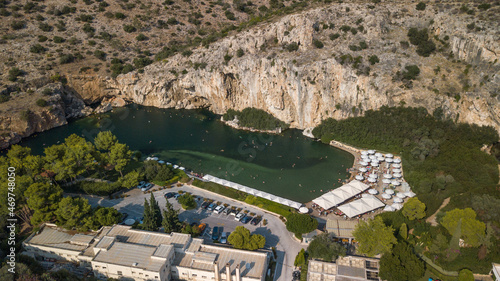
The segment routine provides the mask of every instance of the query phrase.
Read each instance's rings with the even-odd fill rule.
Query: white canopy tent
[[[351,218],[374,210],[386,205],[374,196],[368,195],[352,202],[338,207],[344,214]]]
[[[390,205],[386,205],[383,210],[384,211],[388,211],[391,212],[396,210]]]
[[[394,209],[398,210],[402,208],[404,206],[402,204],[398,203],[393,203],[392,206]]]
[[[406,197],[405,193],[401,192],[399,192],[396,196],[402,199],[406,198]]]
[[[416,196],[416,194],[414,192],[410,191],[406,192],[405,191],[405,195],[411,198],[412,197]]]
[[[404,200],[398,197],[395,197],[393,200],[394,203],[402,203],[403,201]]]
[[[268,193],[263,191],[258,190],[245,186],[229,181],[212,176],[207,174],[203,178],[204,180],[216,183],[225,186],[238,190],[269,200],[291,207],[297,209],[298,209],[304,204],[287,199],[277,196]]]
[[[313,202],[325,209],[329,209],[340,204],[349,199],[361,193],[370,188],[370,186],[363,183],[357,180],[353,180],[353,181],[325,194],[313,200]]]
[[[364,177],[361,175],[359,174],[355,176],[356,181],[357,180],[361,180],[360,181],[364,180]]]
[[[307,214],[309,211],[310,210],[306,207],[300,207],[299,210],[299,212],[303,214]]]

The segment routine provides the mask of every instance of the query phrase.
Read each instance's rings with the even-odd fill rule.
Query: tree
[[[329,261],[336,260],[340,256],[346,256],[346,248],[339,243],[333,241],[329,234],[322,234],[315,237],[308,246],[307,251],[311,258],[317,258],[321,259],[325,261]]]
[[[399,233],[399,236],[405,240],[408,238],[408,229],[406,223],[402,223],[398,233]]]
[[[103,208],[98,208],[94,213],[93,218],[99,223],[99,227],[98,228],[101,226],[110,226],[116,224],[120,222],[123,215],[115,209],[111,207],[101,207]]]
[[[490,221],[500,221],[500,199],[493,196],[486,194],[481,195],[477,195],[473,196],[471,202],[472,208],[476,211],[479,216],[485,220]]]
[[[34,211],[31,221],[32,225],[37,225],[42,222],[50,221],[58,207],[58,204],[62,197],[63,190],[59,186],[46,183],[37,182],[29,186],[24,195],[27,199],[27,203],[29,208]]]
[[[87,199],[81,198],[79,197],[75,198],[69,197],[65,197],[60,201],[58,205],[58,209],[54,212],[57,217],[57,223],[65,228],[70,229],[76,228],[77,230],[81,230],[86,231],[89,227],[88,225],[90,216],[92,209]]]
[[[162,224],[165,233],[179,232],[181,229],[182,225],[179,219],[177,210],[174,210],[172,205],[167,199],[165,208],[163,211],[163,219]]]
[[[228,242],[236,248],[238,249],[255,250],[264,247],[265,243],[265,239],[262,235],[256,234],[251,235],[249,230],[242,226],[237,226],[235,230],[230,234],[228,238]]]
[[[182,208],[186,210],[193,209],[196,207],[196,201],[195,201],[193,196],[189,194],[186,193],[178,198],[178,202],[181,204]]]
[[[424,262],[419,259],[415,254],[411,246],[403,242],[396,244],[391,253],[387,252],[381,257],[379,274],[381,279],[389,281],[410,281],[417,280],[422,277],[425,272],[425,267]]]
[[[389,251],[397,241],[394,235],[394,229],[391,227],[384,224],[381,217],[378,216],[373,219],[370,219],[368,222],[362,221],[359,222],[352,234],[359,243],[358,252],[362,254],[366,254],[369,256],[375,256],[373,255],[384,253]]]
[[[150,205],[147,199],[148,198],[145,198],[144,207],[143,219],[142,226],[143,229],[151,231],[155,231],[159,228],[155,225],[154,215],[152,212]]]
[[[308,233],[316,229],[318,225],[318,221],[314,218],[309,215],[305,214],[303,214],[293,213],[287,217],[286,226],[287,230],[294,233],[299,235],[304,233]]]
[[[305,265],[307,257],[307,255],[306,251],[302,248],[298,254],[297,255],[294,262],[294,266],[299,267]]]
[[[425,10],[426,6],[427,5],[423,2],[419,2],[416,6],[416,10],[421,10],[419,11]]]
[[[451,211],[446,212],[445,216],[442,218],[441,225],[447,229],[450,234],[453,234],[459,222],[461,221],[461,236],[467,244],[476,247],[480,245],[481,238],[485,236],[485,232],[486,226],[482,221],[476,220],[476,213],[470,207],[465,209],[455,209]]]
[[[407,217],[410,220],[420,219],[424,218],[426,214],[425,211],[426,207],[425,204],[418,200],[418,198],[414,197],[408,200],[404,205],[402,211],[403,215]]]
[[[109,131],[103,131],[98,133],[98,134],[94,139],[94,143],[97,149],[99,150],[108,151],[118,142],[116,136],[115,136]]]
[[[468,269],[461,269],[458,276],[458,281],[472,281],[476,280],[474,278],[473,272]]]
[[[109,154],[109,163],[113,165],[114,165],[114,169],[119,172],[122,177],[123,177],[123,173],[122,172],[123,170],[130,161],[130,160],[132,153],[129,148],[126,144],[117,143],[111,147]]]
[[[126,189],[132,188],[137,186],[140,180],[141,174],[137,171],[132,171],[128,173],[123,177],[118,179],[118,183],[124,188],[128,188]]]
[[[155,227],[158,228],[161,226],[162,222],[162,217],[161,210],[155,198],[153,193],[151,193],[150,200],[149,204],[151,209],[151,214],[152,212]]]

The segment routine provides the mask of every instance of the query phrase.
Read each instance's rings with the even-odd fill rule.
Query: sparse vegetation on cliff
[[[230,109],[223,115],[224,120],[229,121],[234,120],[236,116],[238,120],[238,126],[243,127],[251,128],[259,130],[273,130],[277,128],[288,129],[289,125],[266,112],[262,110],[254,108],[246,108],[241,111]]]

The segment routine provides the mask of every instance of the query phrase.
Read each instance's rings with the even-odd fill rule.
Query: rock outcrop
[[[247,107],[261,108],[297,128],[303,129],[316,126],[322,120],[329,117],[339,119],[360,115],[365,111],[379,108],[384,105],[393,106],[403,105],[426,107],[431,113],[437,108],[441,108],[446,116],[458,121],[492,126],[500,131],[500,105],[498,95],[493,94],[499,89],[499,45],[490,29],[479,34],[467,32],[465,16],[454,15],[429,8],[423,12],[401,4],[379,5],[373,10],[362,4],[333,4],[332,6],[283,17],[276,22],[263,24],[215,43],[208,48],[197,48],[189,58],[178,55],[146,67],[143,73],[134,72],[106,81],[109,93],[138,104],[160,107],[190,108],[207,107],[217,113],[223,113],[230,108],[241,110]],[[406,47],[399,42],[408,40],[406,34],[409,28],[413,27],[430,28],[443,43],[445,35],[449,37],[450,47],[443,45],[444,50],[429,57],[417,56],[414,46]],[[406,65],[418,65],[421,71],[420,76],[409,85],[395,79],[398,71],[403,72]],[[342,63],[342,55],[348,55],[354,60],[358,55],[362,63]],[[371,66],[366,60],[372,55],[377,55],[381,62]],[[459,59],[473,65],[469,74],[463,74],[466,63],[450,61]],[[284,47],[293,42],[299,45],[298,51],[289,52]],[[486,71],[489,75],[489,80],[473,86],[470,81],[481,81]],[[357,31],[343,33],[338,28],[345,25]],[[315,48],[314,39],[324,43],[324,48]],[[357,49],[362,40],[368,44],[368,49]],[[330,41],[329,35],[339,32],[341,37]],[[240,47],[244,53],[242,57],[235,56]],[[225,55],[233,56],[226,64]],[[456,57],[450,59],[448,50]],[[351,12],[345,12],[349,6]],[[200,67],[203,62],[207,67]]]

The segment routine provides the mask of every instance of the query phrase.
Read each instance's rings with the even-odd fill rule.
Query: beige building
[[[354,256],[348,256],[344,257],[339,257],[336,262],[327,262],[315,260],[310,260],[308,264],[307,281],[353,281],[357,280],[364,281],[377,281],[381,280],[378,276],[379,268],[379,260],[377,259]]]
[[[202,239],[192,238],[187,234],[175,233],[169,234],[132,229],[130,226],[117,225],[110,227],[103,227],[98,232],[89,234],[76,233],[59,228],[51,224],[46,224],[38,232],[33,234],[22,243],[27,253],[46,260],[64,260],[78,262],[83,266],[93,270],[95,276],[102,278],[112,277],[124,280],[185,280],[200,281],[204,280],[227,281],[263,281],[267,270],[268,260],[268,253],[246,251],[211,245],[204,245]]]

